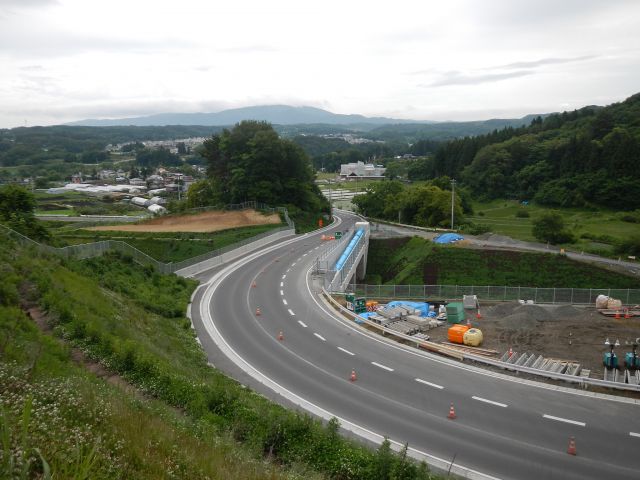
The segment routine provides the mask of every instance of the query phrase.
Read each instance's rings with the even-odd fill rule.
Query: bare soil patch
[[[625,344],[640,337],[640,318],[618,319],[607,317],[601,314],[593,307],[588,307],[565,305],[523,305],[518,302],[510,302],[481,307],[482,318],[476,319],[474,310],[466,310],[466,316],[473,326],[481,329],[484,337],[482,347],[504,352],[510,348],[519,353],[526,352],[557,359],[577,361],[585,368],[592,370],[591,376],[598,379],[603,375],[602,354],[609,349],[603,344],[607,337],[614,343],[617,338],[622,345],[615,351],[622,361],[625,352],[631,351],[631,347]],[[448,326],[444,326],[428,331],[432,341],[446,341]]]
[[[119,225],[92,227],[87,230],[106,231],[151,232],[186,232],[201,233],[212,232],[232,228],[256,225],[279,224],[281,220],[279,214],[263,214],[254,210],[243,210],[239,211],[211,211],[190,215],[159,217],[136,225]]]

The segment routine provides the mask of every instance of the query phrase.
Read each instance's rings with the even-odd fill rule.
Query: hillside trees
[[[549,115],[545,119],[535,118],[529,127],[508,128],[485,135],[454,140],[439,147],[431,162],[415,162],[409,170],[409,179],[426,179],[444,175],[461,178],[477,197],[488,199],[501,198],[535,199],[538,203],[551,206],[573,206],[598,205],[616,209],[632,210],[640,207],[640,177],[636,174],[640,163],[640,94],[636,94],[623,102],[605,107],[587,107],[575,111]]]
[[[324,199],[314,181],[314,173],[308,158],[301,148],[290,141],[282,139],[267,122],[243,121],[230,130],[225,130],[205,142],[202,155],[208,161],[208,176],[211,187],[211,203],[237,203],[253,200],[271,205],[288,205],[290,212],[298,210],[310,212],[328,211],[328,202]]]

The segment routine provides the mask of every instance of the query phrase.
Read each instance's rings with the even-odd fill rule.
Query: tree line
[[[587,107],[575,111],[535,118],[528,127],[510,127],[485,135],[454,140],[441,145],[433,156],[416,163],[409,177],[418,180],[446,175],[458,178],[476,195],[484,199],[511,198],[523,200],[534,200],[540,204],[557,207],[581,207],[591,204],[617,209],[630,210],[640,208],[640,178],[637,174],[637,168],[640,164],[640,94],[636,94],[623,102],[605,107]]]

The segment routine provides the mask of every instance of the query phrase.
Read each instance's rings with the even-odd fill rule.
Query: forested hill
[[[515,198],[523,200],[533,199],[538,203],[552,206],[577,207],[591,204],[626,210],[640,209],[640,176],[637,171],[640,166],[640,94],[635,94],[623,102],[604,107],[585,107],[579,110],[534,119],[528,127],[508,128],[485,135],[451,141],[441,146],[431,160],[420,163],[420,167],[413,172],[413,179],[425,179],[446,175],[460,179],[475,195],[486,198]]]

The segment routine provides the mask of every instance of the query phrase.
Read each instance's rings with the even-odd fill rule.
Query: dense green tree
[[[392,217],[395,213],[395,218],[397,218],[397,212],[400,210],[396,200],[398,194],[403,191],[403,186],[401,182],[395,180],[389,181],[377,182],[369,187],[364,195],[357,195],[352,201],[361,213],[369,217],[382,219]]]
[[[572,243],[574,239],[573,235],[565,227],[564,220],[560,214],[553,212],[548,212],[533,221],[532,233],[535,238],[541,241],[553,244],[564,243]]]
[[[180,158],[176,155],[172,153],[167,149],[163,148],[159,148],[157,149],[148,149],[138,150],[136,154],[136,164],[142,167],[157,167],[162,166],[166,167],[173,166],[178,166],[182,164]]]
[[[23,187],[17,185],[11,184],[0,188],[0,220],[9,227],[25,235],[35,239],[43,239],[49,236],[47,230],[37,220],[34,215],[34,210],[36,206],[36,202],[32,193]]]
[[[272,205],[287,205],[299,210],[313,212],[328,211],[328,203],[321,194],[314,182],[314,175],[309,159],[301,148],[289,140],[281,139],[271,126],[267,122],[245,121],[238,124],[231,130],[226,130],[204,142],[204,150],[202,154],[208,161],[208,176],[211,187],[210,193],[212,202],[237,203],[253,200]]]

